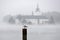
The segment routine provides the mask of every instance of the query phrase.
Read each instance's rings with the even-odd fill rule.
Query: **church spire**
[[[39,6],[37,2],[37,5],[36,12],[40,12]]]

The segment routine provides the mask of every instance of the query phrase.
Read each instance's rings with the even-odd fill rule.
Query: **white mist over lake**
[[[60,38],[59,39],[60,35],[59,36],[60,32],[60,30],[59,32],[60,28],[59,26],[60,26],[59,24],[54,25],[50,25],[46,24],[48,25],[26,25],[28,26],[27,28],[28,32],[27,33],[28,37],[27,35],[28,38],[26,39],[31,40],[57,40],[58,39],[59,40]],[[17,25],[6,24],[2,23],[0,26],[1,26],[0,29],[0,40],[22,40],[22,31],[23,25],[19,25],[15,24]]]

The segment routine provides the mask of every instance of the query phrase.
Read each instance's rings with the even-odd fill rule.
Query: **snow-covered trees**
[[[30,18],[31,17],[31,15],[30,16],[22,16],[22,15],[11,16],[11,15],[4,16],[4,21],[11,24],[15,24],[16,22],[17,24],[33,24],[33,21],[32,20],[34,19],[34,23],[37,23],[35,22],[36,20],[34,18],[36,17],[37,18],[37,16],[35,16],[34,18]],[[47,19],[44,18],[44,20],[42,20],[43,24],[46,24],[47,23],[47,24],[55,24],[55,21],[54,19],[53,16],[48,17]],[[39,20],[41,22],[40,20],[42,19],[40,19],[38,20],[38,24],[39,24]],[[41,18],[41,16],[39,16]],[[46,16],[45,16],[46,17]],[[30,18],[30,19],[29,18]]]
[[[13,24],[15,23],[15,18],[14,20],[13,16],[9,15],[5,16],[4,15],[3,21],[8,23]]]
[[[55,24],[53,16],[51,16],[49,20],[50,25],[51,24]]]
[[[15,19],[12,17],[11,17],[8,22],[12,24],[16,23],[15,22]]]

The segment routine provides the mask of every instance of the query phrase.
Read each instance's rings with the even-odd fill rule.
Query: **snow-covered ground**
[[[60,40],[60,25],[58,24],[53,25],[49,25],[45,24],[47,25],[27,25],[28,27],[27,26],[28,32],[28,36],[27,40]],[[22,40],[22,31],[23,25],[19,25],[15,24],[17,25],[12,25],[4,23],[0,23],[0,40]]]

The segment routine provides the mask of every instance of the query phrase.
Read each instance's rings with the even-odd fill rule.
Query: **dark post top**
[[[27,40],[27,26],[25,24],[24,27],[22,30],[22,38],[23,40]]]
[[[27,27],[25,24],[24,27]]]
[[[25,26],[24,24],[24,28],[27,28],[26,24]]]

